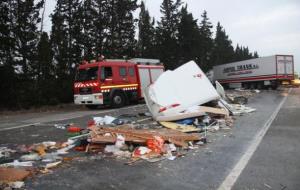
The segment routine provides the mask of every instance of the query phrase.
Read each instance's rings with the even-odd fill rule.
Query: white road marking
[[[90,113],[86,114],[73,116],[61,118],[61,119],[50,120],[48,121],[43,121],[45,122],[60,121],[72,119],[82,117],[89,115],[93,115],[107,113],[113,112],[118,110],[114,109],[111,109],[109,110],[105,110],[98,112],[94,113]],[[14,129],[23,128],[36,125],[43,124],[40,122],[36,122],[32,123],[16,126],[4,128],[0,128],[0,131],[5,131]],[[123,110],[137,108],[145,106],[144,104],[142,105],[137,105],[128,107],[120,108],[119,111],[120,109]]]
[[[11,127],[0,129],[0,131],[4,131],[14,129],[22,128],[32,126],[42,124],[40,123],[32,123],[30,124],[26,124],[17,126]]]
[[[253,155],[258,146],[271,125],[273,121],[276,117],[279,111],[286,100],[288,96],[285,96],[277,107],[276,109],[271,116],[264,125],[260,131],[259,131],[250,144],[250,145],[243,155],[228,175],[219,187],[218,190],[231,190],[234,185],[236,181],[248,163],[250,159]],[[292,91],[289,89],[288,94]]]
[[[72,119],[82,117],[89,115],[94,115],[99,114],[108,113],[120,110],[124,110],[129,109],[141,107],[146,106],[144,105],[137,105],[133,106],[122,108],[117,109],[119,110],[115,109],[111,109],[98,112],[94,113],[90,113],[82,115],[72,116],[59,119],[55,119],[55,121],[60,121]]]

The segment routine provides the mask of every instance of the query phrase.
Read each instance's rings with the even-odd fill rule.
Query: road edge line
[[[26,124],[17,126],[4,128],[0,129],[0,131],[5,131],[9,130],[22,128],[26,127],[33,126],[41,124],[42,123],[32,123],[30,124]]]
[[[218,190],[228,190],[232,189],[232,188],[240,175],[246,166],[256,150],[266,133],[270,127],[273,121],[276,117],[280,110],[282,106],[285,102],[292,89],[290,88],[287,95],[282,99],[280,103],[270,117],[266,122],[260,131],[257,133],[255,137],[250,144],[248,148],[237,163],[233,168],[219,187]]]
[[[5,131],[14,129],[23,128],[31,126],[38,125],[44,123],[53,122],[53,121],[49,121],[47,122],[39,122],[26,124],[17,126],[2,128],[0,128],[0,131]],[[118,109],[110,109],[108,110],[103,110],[98,112],[94,114],[89,114],[80,116],[70,117],[65,118],[56,120],[55,121],[62,121],[67,120],[74,119],[87,116],[89,115],[93,115],[107,113],[112,112]],[[128,109],[133,108],[137,108],[142,107],[146,104],[139,104],[137,105],[136,105],[120,108],[118,110]]]

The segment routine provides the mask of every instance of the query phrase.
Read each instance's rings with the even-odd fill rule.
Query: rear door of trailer
[[[142,91],[148,86],[154,82],[164,71],[164,67],[163,66],[149,65],[137,65],[137,70],[139,78],[140,87],[139,96],[142,97],[144,96]]]
[[[277,78],[289,78],[293,77],[294,73],[294,69],[293,56],[291,55],[276,55],[277,73]]]

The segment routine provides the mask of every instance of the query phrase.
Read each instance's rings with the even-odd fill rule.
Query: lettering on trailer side
[[[238,75],[249,74],[253,72],[253,70],[258,69],[259,69],[259,68],[258,64],[242,64],[244,65],[240,65],[234,66],[226,67],[223,69],[223,73],[227,75],[228,76]]]

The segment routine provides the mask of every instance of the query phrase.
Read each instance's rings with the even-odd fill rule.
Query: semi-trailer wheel
[[[271,86],[272,90],[276,90],[278,88],[279,84],[279,82],[277,81],[272,81]]]
[[[252,90],[257,88],[257,84],[254,82],[253,81],[250,85],[250,89]]]
[[[244,82],[242,86],[243,86],[244,89],[249,89],[250,87],[249,83],[245,82]]]
[[[262,82],[258,82],[257,85],[257,89],[261,90],[262,89],[264,88],[264,83]]]
[[[278,87],[277,83],[276,85],[271,85],[272,90],[276,90]]]
[[[126,99],[123,93],[119,91],[118,91],[114,92],[114,93],[111,98],[111,106],[115,108],[123,107],[125,105],[126,101]]]

